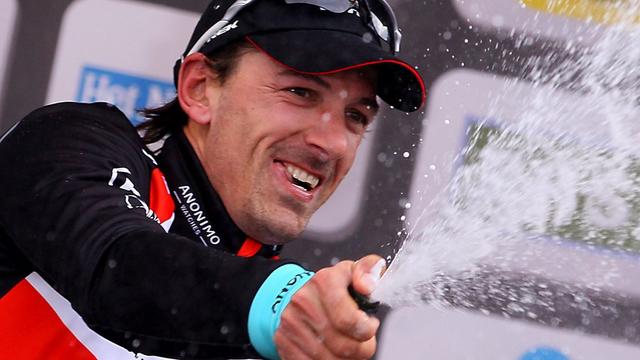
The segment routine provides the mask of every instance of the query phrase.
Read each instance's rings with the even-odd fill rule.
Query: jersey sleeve
[[[0,187],[3,192],[0,210],[0,223],[23,256],[46,281],[67,299],[90,327],[109,339],[133,351],[164,356],[202,358],[223,355],[227,357],[245,356],[251,352],[246,326],[251,303],[260,286],[270,273],[287,262],[258,258],[247,259],[206,247],[190,239],[166,232],[150,214],[146,205],[152,168],[146,159],[136,133],[118,110],[105,104],[83,105],[62,104],[43,108],[27,116],[0,144]]]

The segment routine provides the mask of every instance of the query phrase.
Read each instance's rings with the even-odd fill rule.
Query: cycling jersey
[[[277,268],[289,262],[276,258],[281,247],[264,245],[247,237],[232,221],[208,179],[194,151],[182,132],[171,135],[155,155],[144,145],[133,127],[119,110],[108,104],[61,103],[36,110],[20,122],[0,143],[0,187],[3,191],[0,211],[0,358],[133,358],[135,353],[177,358],[233,358],[258,356],[249,342],[246,323],[251,302],[263,281]]]

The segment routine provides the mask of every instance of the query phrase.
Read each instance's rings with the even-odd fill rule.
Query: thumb
[[[354,289],[359,293],[368,296],[374,291],[382,275],[386,269],[386,263],[384,259],[376,255],[368,255],[355,262],[353,265],[352,278],[351,282]]]

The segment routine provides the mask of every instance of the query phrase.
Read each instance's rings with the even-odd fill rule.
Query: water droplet
[[[408,158],[410,157],[410,153],[408,152],[404,152],[403,155],[404,158]]]

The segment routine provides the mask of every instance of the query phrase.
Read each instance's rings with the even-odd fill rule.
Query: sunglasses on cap
[[[362,19],[363,23],[367,26],[382,40],[389,46],[388,50],[391,54],[395,54],[400,51],[401,34],[398,28],[396,17],[390,5],[384,0],[283,0],[288,4],[302,4],[313,5],[330,12],[337,13],[343,13],[355,9],[358,16]],[[241,10],[256,0],[237,0],[228,8],[221,20],[217,22],[202,34],[186,54],[185,57],[199,51],[213,36],[230,23]]]

